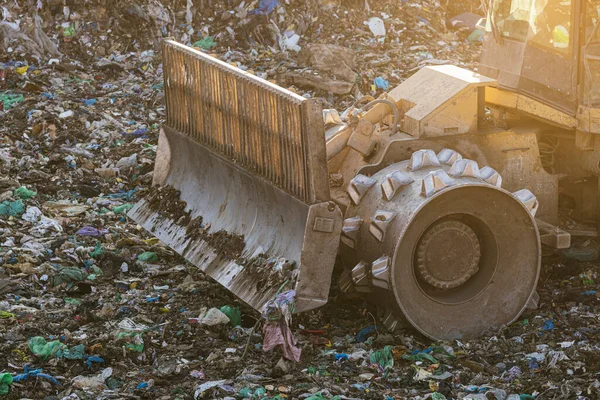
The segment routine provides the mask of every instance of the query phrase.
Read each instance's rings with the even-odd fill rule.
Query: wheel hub
[[[416,268],[419,275],[423,280],[433,287],[446,290],[455,288],[464,284],[478,271],[481,254],[479,239],[471,227],[459,221],[445,221],[436,224],[426,232],[418,244]]]

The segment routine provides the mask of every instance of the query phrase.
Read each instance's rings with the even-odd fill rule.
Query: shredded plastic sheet
[[[389,345],[384,347],[384,349],[379,350],[372,353],[370,357],[370,362],[376,366],[380,372],[386,373],[391,370],[394,364],[394,360],[392,352],[393,346]]]
[[[217,44],[212,36],[207,36],[193,43],[194,48],[195,47],[199,47],[205,50],[209,50],[217,46]]]
[[[26,365],[24,368],[24,373],[13,377],[13,382],[21,382],[26,381],[30,378],[42,378],[47,380],[57,386],[61,385],[59,381],[54,377],[48,374],[42,373],[42,368],[34,369]]]
[[[266,353],[281,344],[283,352],[285,358],[299,362],[301,355],[301,349],[296,346],[297,342],[296,338],[293,335],[288,325],[283,320],[275,322],[271,320],[265,324],[263,328],[264,339],[263,344],[263,349]]]
[[[4,110],[8,110],[9,108],[14,107],[20,103],[24,101],[24,95],[20,94],[0,93],[0,104],[1,102]]]
[[[146,262],[154,262],[158,261],[158,257],[156,253],[152,252],[144,252],[140,254],[137,257],[138,260]]]
[[[58,267],[57,273],[54,277],[54,286],[58,286],[63,283],[67,283],[72,284],[70,283],[80,282],[86,280],[87,274],[79,268],[75,267]]]
[[[277,295],[266,307],[263,316],[267,321],[263,327],[264,340],[262,349],[266,352],[271,350],[280,345],[282,346],[283,353],[285,358],[299,362],[301,354],[301,349],[296,346],[297,342],[289,327],[295,307],[294,301],[296,293],[294,290],[288,290]]]
[[[37,336],[30,338],[29,343],[29,348],[34,355],[38,356],[44,360],[47,360],[48,358],[56,356],[59,351],[68,347],[66,345],[57,340],[48,342],[42,337]]]
[[[101,237],[103,235],[108,233],[108,230],[104,229],[100,229],[93,227],[89,226],[85,226],[81,228],[76,232],[76,235],[83,236]]]
[[[114,213],[118,215],[120,214],[124,214],[126,213],[133,208],[133,204],[129,203],[125,203],[125,204],[118,206],[117,206],[112,209]]]
[[[97,241],[94,250],[90,252],[90,257],[95,258],[96,258],[104,254],[104,248],[101,242]]]
[[[402,355],[402,359],[409,361],[418,361],[422,362],[426,361],[432,364],[437,364],[438,362],[439,361],[429,354],[424,352],[418,352],[418,351],[410,354],[406,354]]]
[[[276,0],[260,0],[258,7],[253,10],[249,10],[249,14],[266,15],[270,14],[277,6],[280,3]]]
[[[203,393],[212,388],[225,384],[226,380],[220,380],[216,381],[210,381],[202,384],[197,387],[195,392],[194,395],[194,399],[196,399],[201,398],[199,397],[203,395]]]
[[[37,192],[30,190],[24,186],[18,188],[13,191],[13,195],[17,198],[22,199],[28,199],[37,195]]]
[[[143,324],[139,324],[128,318],[126,318],[119,322],[118,327],[124,330],[134,332],[141,332],[146,331],[150,328],[148,326]]]
[[[21,199],[16,201],[5,201],[0,204],[0,216],[17,216],[23,214],[25,210],[24,204]]]
[[[18,24],[11,23],[7,21],[0,21],[0,32],[4,37],[6,41],[17,41],[24,51],[35,57],[42,57],[45,55],[49,55],[57,57],[61,55],[56,46],[45,33],[42,27],[43,21],[37,14],[34,18],[34,25],[32,28],[32,33],[28,35],[20,31]]]

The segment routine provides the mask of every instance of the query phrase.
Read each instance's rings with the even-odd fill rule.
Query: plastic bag
[[[229,317],[231,323],[233,327],[241,325],[241,313],[238,307],[234,307],[226,305],[220,308],[220,311]]]
[[[89,226],[85,226],[81,228],[76,232],[76,235],[83,236],[101,237],[102,236],[108,233],[108,230],[104,229],[99,229]]]
[[[0,204],[0,216],[17,216],[23,214],[25,210],[24,204],[21,199],[13,202],[9,201],[5,201]]]
[[[67,346],[57,340],[48,342],[42,337],[30,337],[29,344],[29,348],[34,355],[38,356],[44,360],[47,360],[48,358],[56,356],[59,351],[67,348]]]
[[[158,261],[158,257],[156,253],[152,252],[146,252],[139,254],[137,258],[139,261],[150,262],[154,262]]]
[[[379,350],[372,353],[370,357],[370,362],[378,367],[381,371],[386,372],[392,368],[394,364],[394,361],[392,352],[393,346],[389,345],[384,347],[384,349]]]
[[[123,214],[127,212],[132,208],[133,208],[133,205],[129,203],[127,203],[113,208],[113,212],[118,215],[119,214]]]
[[[96,258],[104,254],[104,248],[101,242],[97,242],[95,246],[95,249],[91,252],[90,253],[90,257],[95,258]]]
[[[24,101],[24,97],[22,94],[18,94],[0,93],[0,101],[3,105],[3,110],[7,110],[12,107],[14,107],[18,104]]]
[[[414,352],[411,354],[406,354],[402,355],[402,359],[409,361],[417,361],[424,362],[426,361],[432,364],[437,364],[438,360],[429,354],[424,352]]]
[[[80,269],[76,267],[60,267],[57,274],[54,278],[54,285],[57,286],[63,283],[71,283],[83,281],[86,279],[86,274]]]
[[[85,346],[82,344],[74,346],[73,347],[69,349],[67,348],[58,350],[57,355],[58,358],[64,358],[72,360],[80,359],[84,359]]]
[[[13,195],[17,198],[22,199],[28,199],[37,195],[37,192],[28,189],[24,186],[21,186],[13,191]]]
[[[0,395],[7,395],[9,390],[9,386],[11,385],[13,381],[13,377],[8,373],[0,373]]]
[[[212,36],[207,36],[199,40],[192,44],[195,47],[199,47],[205,50],[209,50],[212,48],[217,46],[217,44],[214,40]]]

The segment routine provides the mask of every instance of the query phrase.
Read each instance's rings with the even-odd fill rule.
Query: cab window
[[[558,52],[568,52],[571,40],[571,4],[569,0],[564,1],[554,0],[494,0],[492,11],[492,17],[488,24],[490,31],[493,29],[502,36],[522,41],[527,41]]]

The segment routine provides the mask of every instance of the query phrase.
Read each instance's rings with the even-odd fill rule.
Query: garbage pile
[[[363,97],[386,91],[423,66],[450,63],[475,69],[480,35],[471,18],[450,18],[468,13],[480,13],[479,2],[443,5],[435,1],[274,1],[150,0],[126,2],[41,0],[21,2],[2,0],[0,30],[0,371],[0,398],[63,399],[127,398],[332,399],[394,398],[399,399],[466,399],[598,398],[598,278],[593,262],[568,255],[547,257],[540,287],[540,306],[503,330],[473,341],[433,342],[408,329],[389,335],[378,322],[374,308],[362,300],[345,298],[334,291],[327,307],[292,317],[294,293],[279,292],[263,316],[256,313],[128,219],[125,212],[149,192],[160,124],[165,114],[160,51],[160,38],[170,36],[302,94],[320,99],[324,106],[342,109]]]
[[[320,0],[304,1],[292,0],[280,1],[274,0],[217,2],[210,0],[151,0],[126,2],[106,1],[66,2],[55,0],[39,0],[20,7],[6,0],[0,30],[3,35],[6,60],[18,61],[16,54],[35,59],[68,55],[82,62],[66,68],[78,69],[91,64],[102,71],[117,73],[129,70],[127,64],[132,52],[139,53],[149,49],[157,50],[159,41],[165,37],[172,37],[181,42],[218,55],[221,59],[309,96],[322,98],[327,106],[337,106],[393,87],[425,65],[454,64],[475,68],[482,31],[475,28],[477,14],[483,14],[479,2],[474,1],[452,5],[441,5],[437,0],[415,1]],[[464,10],[472,18],[449,18],[465,15]]]

